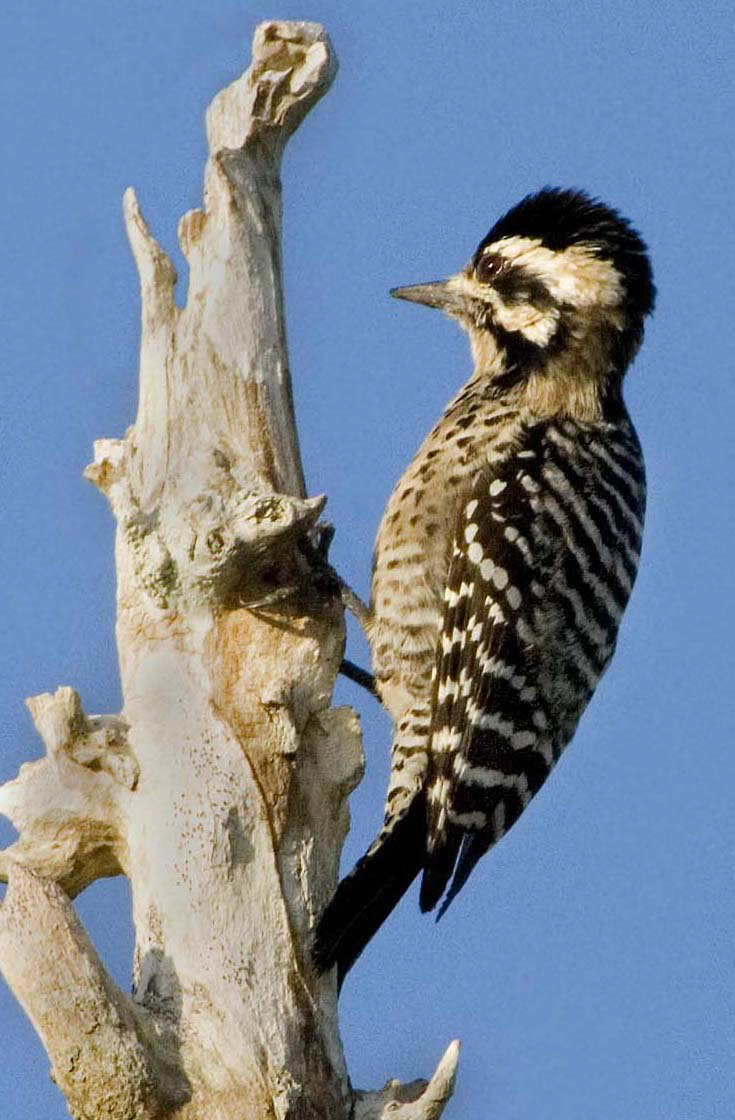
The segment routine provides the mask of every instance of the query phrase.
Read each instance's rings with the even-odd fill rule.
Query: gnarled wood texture
[[[328,39],[316,24],[269,22],[256,29],[250,69],[215,98],[206,116],[210,151],[205,174],[205,207],[183,216],[178,235],[190,269],[186,307],[174,304],[174,266],[148,229],[132,189],[125,195],[125,220],[141,283],[140,401],[135,423],[121,440],[99,440],[87,476],[107,494],[116,518],[117,636],[124,700],[120,716],[86,716],[76,693],[67,687],[28,702],[47,753],[0,789],[0,808],[18,828],[19,840],[0,855],[0,875],[10,883],[0,914],[0,966],[45,1043],[57,1081],[75,1117],[283,1120],[397,1117],[412,1120],[439,1116],[451,1092],[458,1051],[453,1043],[430,1082],[353,1094],[338,1037],[335,978],[314,975],[309,952],[312,926],[335,885],[339,855],[348,825],[347,796],[361,777],[363,761],[357,717],[329,704],[345,641],[341,602],[304,547],[325,503],[306,497],[293,412],[283,313],[280,248],[280,158],[286,140],[331,83],[336,67]],[[127,996],[108,978],[68,899],[98,877],[123,872],[131,882],[136,940],[133,996]]]

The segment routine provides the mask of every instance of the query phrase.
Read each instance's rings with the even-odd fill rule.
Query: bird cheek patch
[[[546,347],[555,335],[558,326],[560,313],[558,308],[551,308],[541,311],[532,304],[505,305],[499,302],[495,312],[495,318],[498,324],[505,330],[509,332],[519,332],[531,343],[542,348]]]

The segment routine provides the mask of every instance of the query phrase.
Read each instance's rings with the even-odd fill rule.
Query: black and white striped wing
[[[461,888],[481,855],[511,827],[548,775],[612,655],[619,621],[635,576],[643,511],[643,474],[636,439],[618,444],[619,456],[564,426],[540,423],[526,430],[522,444],[480,480],[463,505],[453,547],[436,668],[427,805],[427,854],[421,892],[421,909],[433,909],[453,876],[441,913]]]

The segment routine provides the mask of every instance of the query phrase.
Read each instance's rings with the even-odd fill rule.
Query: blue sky
[[[0,13],[1,273],[0,330],[5,401],[0,418],[2,635],[0,641],[0,780],[40,752],[22,698],[67,682],[78,688],[89,711],[115,711],[120,703],[113,629],[112,519],[101,496],[79,477],[95,437],[120,435],[136,413],[138,285],[119,216],[122,191],[132,182],[152,227],[186,274],[174,240],[179,214],[200,202],[204,108],[216,91],[246,66],[254,24],[276,16],[323,21],[342,62],[336,85],[292,141],[284,165],[286,291],[292,367],[304,462],[311,493],[326,492],[337,532],[332,559],[367,594],[372,539],[392,485],[470,367],[465,339],[445,318],[387,298],[393,285],[437,278],[460,267],[498,215],[526,192],[545,183],[586,187],[631,215],[650,245],[659,291],[658,309],[628,383],[628,400],[646,452],[651,495],[642,567],[615,660],[559,768],[513,831],[479,867],[442,923],[421,917],[411,893],[347,980],[342,1001],[343,1038],[356,1086],[428,1073],[451,1037],[463,1039],[460,1079],[447,1120],[719,1120],[735,1113],[734,988],[732,959],[735,759],[733,705],[733,322],[735,234],[732,206],[735,32],[729,3],[631,3],[296,2],[286,8],[220,0],[113,4],[6,0]],[[54,1120],[67,1115],[36,1037],[5,987],[0,984],[0,1098],[6,1120]],[[336,694],[362,711],[369,774],[355,796],[345,865],[361,854],[379,822],[388,764],[389,724],[372,703],[344,682]],[[97,883],[77,902],[92,936],[118,981],[128,986],[132,945],[125,883]],[[364,646],[353,636],[352,654],[365,661]]]

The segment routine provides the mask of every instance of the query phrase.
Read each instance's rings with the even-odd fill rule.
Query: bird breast
[[[442,620],[443,598],[453,537],[463,499],[483,470],[490,469],[494,458],[506,451],[519,427],[516,410],[500,406],[490,407],[486,396],[470,382],[449,405],[444,415],[425,441],[394,490],[379,529],[375,548],[371,605],[373,618],[368,632],[374,669],[383,701],[395,720],[417,699],[430,691],[436,648]]]

